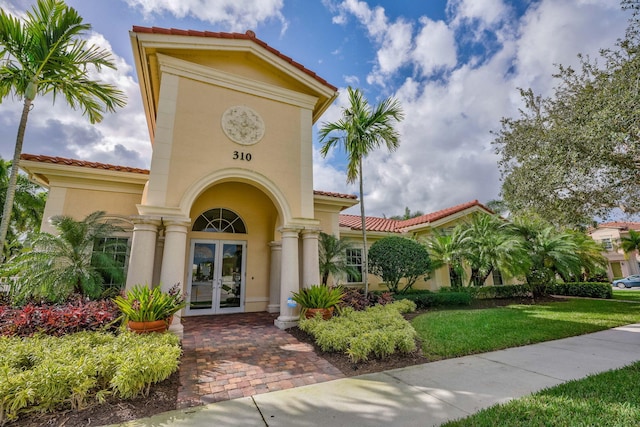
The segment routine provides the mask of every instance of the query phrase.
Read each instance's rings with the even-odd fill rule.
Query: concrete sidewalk
[[[269,393],[161,414],[121,425],[130,427],[137,426],[217,426],[361,426],[397,425],[402,426],[436,426],[446,421],[466,416],[489,406],[527,395],[533,392],[571,380],[625,366],[640,359],[640,323],[590,334],[532,345],[436,362],[389,371],[336,380],[318,384]]]

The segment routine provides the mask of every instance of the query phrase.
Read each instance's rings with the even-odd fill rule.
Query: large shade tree
[[[0,247],[4,247],[15,195],[19,164],[28,117],[36,97],[51,94],[54,101],[61,95],[72,108],[79,108],[92,124],[101,121],[105,111],[112,112],[125,105],[125,94],[113,85],[93,79],[91,74],[105,67],[116,69],[109,52],[95,45],[89,45],[84,37],[91,28],[76,11],[60,0],[38,0],[37,4],[27,13],[24,19],[13,16],[0,8],[0,102],[10,94],[23,101],[22,113],[18,128],[9,182],[0,225]]]
[[[368,272],[363,179],[363,159],[374,150],[384,146],[390,151],[395,151],[399,145],[399,135],[394,125],[403,119],[404,115],[399,102],[390,96],[375,106],[371,107],[360,90],[348,87],[348,93],[349,105],[342,109],[342,117],[337,121],[323,124],[319,132],[320,140],[323,144],[320,151],[325,157],[334,146],[341,145],[348,157],[347,172],[347,183],[353,183],[359,179],[359,191],[362,233],[363,239],[362,266],[365,294],[368,290],[367,270]]]
[[[557,85],[553,95],[545,98],[528,89],[521,89],[523,104],[519,117],[502,119],[502,127],[496,134],[494,145],[499,156],[503,183],[502,194],[512,212],[534,211],[555,225],[588,226],[595,216],[605,216],[618,207],[629,214],[640,212],[640,74],[640,22],[639,18],[640,0],[624,0],[623,7],[632,11],[633,15],[625,35],[613,49],[603,49],[597,62],[588,57],[580,56],[580,68],[560,66],[556,75]]]

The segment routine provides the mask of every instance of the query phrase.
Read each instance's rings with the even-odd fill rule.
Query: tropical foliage
[[[351,243],[345,239],[341,239],[333,235],[322,232],[319,233],[319,266],[322,285],[327,285],[328,279],[330,275],[334,277],[345,274],[353,276],[358,276],[359,272],[354,268],[347,264],[346,255],[346,251],[352,247]]]
[[[123,295],[116,296],[113,300],[124,316],[124,321],[144,322],[147,321],[168,320],[177,312],[186,306],[186,300],[182,297],[179,284],[175,284],[168,292],[163,292],[160,287],[151,287],[143,285],[137,285],[128,291]]]
[[[482,286],[491,273],[496,270],[509,277],[523,277],[536,297],[546,294],[546,288],[560,278],[566,282],[583,280],[596,274],[607,263],[602,254],[602,248],[590,237],[580,231],[559,229],[536,215],[521,215],[508,222],[490,214],[475,214],[467,221],[460,223],[449,232],[437,231],[425,242],[436,269],[445,265],[466,276],[466,270],[470,271],[468,285]]]
[[[364,192],[362,171],[363,167],[363,159],[374,150],[385,145],[389,151],[395,151],[399,144],[399,135],[394,127],[395,123],[402,120],[404,116],[399,102],[391,97],[372,107],[364,97],[362,91],[348,87],[349,105],[342,110],[342,118],[335,122],[324,123],[319,132],[320,141],[323,145],[320,152],[325,157],[334,146],[341,145],[348,156],[347,173],[347,183],[353,183],[359,179],[359,190],[363,247],[367,248],[365,220]],[[363,254],[362,264],[363,272],[368,271],[367,250]],[[364,293],[368,292],[368,282],[367,275],[363,273]]]
[[[92,298],[98,298],[103,290],[104,278],[103,271],[109,271],[115,274],[124,274],[110,254],[99,252],[92,252],[95,242],[99,239],[110,236],[122,230],[114,220],[107,219],[104,212],[98,211],[79,221],[67,216],[55,216],[50,221],[59,234],[35,233],[27,240],[25,249],[13,257],[3,266],[2,274],[13,278],[12,295],[14,302],[21,303],[33,298],[53,302],[65,301],[70,295],[76,293]]]
[[[344,290],[340,287],[332,287],[324,285],[313,285],[308,288],[304,288],[297,292],[293,293],[292,299],[304,309],[316,309],[314,308],[326,309],[337,306],[341,302],[344,295]]]
[[[621,247],[625,253],[629,256],[629,258],[635,261],[637,258],[638,251],[640,250],[640,232],[630,229],[628,231],[628,235],[621,237]],[[630,262],[631,270],[633,274],[638,274],[638,262]]]
[[[112,112],[125,105],[125,94],[113,85],[93,79],[91,75],[105,67],[116,69],[109,52],[95,45],[89,45],[83,37],[89,33],[91,26],[84,22],[75,9],[68,6],[61,0],[38,0],[37,4],[21,19],[7,13],[4,9],[0,9],[0,101],[11,94],[24,102],[15,144],[11,170],[0,226],[0,248],[4,246],[11,216],[18,177],[18,167],[28,118],[36,96],[51,94],[54,100],[60,95],[73,108],[80,108],[83,114],[87,115],[92,124],[102,120],[104,112]]]
[[[10,224],[7,233],[7,237],[4,249],[4,256],[8,257],[21,249],[23,240],[28,232],[35,230],[39,230],[46,200],[47,193],[43,191],[38,185],[30,181],[26,176],[19,174],[17,179],[13,210]],[[4,205],[8,188],[11,163],[0,159],[0,204]]]
[[[429,254],[424,246],[414,240],[398,236],[389,236],[376,241],[369,250],[369,272],[382,278],[389,291],[395,293],[404,293],[411,288],[419,277],[429,274],[432,268]],[[405,279],[402,288],[400,288],[400,280]]]

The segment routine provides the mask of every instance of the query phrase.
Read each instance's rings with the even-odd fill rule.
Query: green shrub
[[[300,319],[299,328],[312,335],[317,343],[323,351],[345,352],[355,362],[366,360],[373,355],[377,358],[384,358],[398,351],[406,353],[416,350],[416,333],[412,326],[403,318],[402,313],[415,311],[416,305],[411,301],[405,300],[367,308],[363,311],[356,311],[348,307],[343,309],[340,316],[324,321],[315,318],[309,319]]]
[[[134,334],[126,332],[118,336],[96,332],[81,332],[61,337],[54,337],[41,335],[29,338],[0,337],[0,426],[8,420],[12,420],[27,412],[47,412],[70,406],[74,409],[82,408],[91,399],[101,400],[111,393],[125,398],[130,398],[140,394],[146,395],[151,384],[166,379],[177,370],[181,351],[178,338],[171,334]]]
[[[463,291],[459,292],[449,291],[439,293],[435,293],[430,291],[414,291],[407,294],[396,295],[395,297],[396,301],[407,300],[413,301],[419,309],[441,306],[447,306],[470,305],[473,298],[471,294]]]
[[[427,249],[422,245],[414,240],[398,236],[389,236],[374,242],[368,252],[369,262],[368,266],[369,272],[377,276],[381,277],[390,292],[399,293],[404,293],[412,287],[418,278],[418,277],[429,274],[432,269],[431,263]],[[401,290],[399,283],[404,278],[405,282]]]
[[[571,282],[567,283],[557,283],[549,286],[548,292],[551,294],[569,296],[573,296],[597,298],[610,299],[612,298],[613,294],[612,288],[610,283],[578,282]]]
[[[531,291],[529,286],[525,285],[502,285],[498,286],[484,286],[475,288],[474,299],[501,299],[531,297]]]

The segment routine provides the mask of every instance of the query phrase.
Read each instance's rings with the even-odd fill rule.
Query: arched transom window
[[[237,233],[246,234],[246,227],[244,222],[240,216],[234,212],[230,210],[222,208],[215,208],[205,212],[198,217],[194,223],[192,231],[214,232],[223,233]]]

